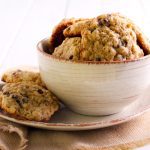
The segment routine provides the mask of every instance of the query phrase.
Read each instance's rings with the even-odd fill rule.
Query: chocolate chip
[[[2,94],[9,96],[11,94],[9,92],[5,92]]]
[[[104,19],[104,24],[109,27],[110,25],[110,21],[108,19]]]
[[[38,89],[38,92],[39,94],[43,94],[43,91],[40,89]]]
[[[96,61],[101,61],[101,58],[100,57],[96,57]]]
[[[72,54],[69,58],[71,61],[73,59],[73,55]]]
[[[110,21],[106,18],[104,19],[98,19],[98,25],[101,26],[105,26],[109,27],[110,25]]]
[[[101,19],[98,19],[98,25],[101,26],[103,25],[103,23]]]
[[[20,99],[18,95],[12,95],[12,98],[18,103],[21,108],[22,106],[22,101],[21,103]]]
[[[21,108],[22,106],[22,104],[20,100],[16,100],[17,104],[18,103]]]
[[[19,98],[19,96],[17,95],[12,95],[12,98],[16,100],[20,99]]]
[[[121,45],[125,47],[127,46],[127,41],[125,40],[121,40]]]

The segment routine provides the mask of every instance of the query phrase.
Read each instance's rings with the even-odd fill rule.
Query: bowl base
[[[71,109],[70,110],[76,113],[87,116],[107,116],[116,114],[121,112],[125,110],[123,109],[126,109],[126,107],[123,108],[118,110],[118,109],[114,111],[110,111],[109,109],[109,111],[105,110],[94,111],[90,111],[86,110],[85,112],[85,110],[70,108],[72,107],[67,107]]]

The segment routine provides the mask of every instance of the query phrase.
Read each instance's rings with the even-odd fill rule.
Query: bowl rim
[[[76,61],[70,60],[66,60],[62,58],[57,58],[59,57],[54,56],[43,51],[43,50],[40,45],[44,42],[49,40],[47,39],[49,38],[45,38],[43,39],[37,43],[36,47],[38,51],[39,52],[43,55],[47,57],[48,58],[50,58],[56,61],[64,62],[67,63],[82,64],[121,64],[132,63],[145,60],[145,59],[149,59],[150,58],[150,54],[149,54],[138,59],[129,60],[119,61],[82,61],[80,60]]]

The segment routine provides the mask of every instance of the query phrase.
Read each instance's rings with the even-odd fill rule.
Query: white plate
[[[98,116],[96,117],[86,116],[75,113],[64,107],[60,108],[62,109],[56,113],[55,114],[48,123],[43,122],[27,121],[23,120],[19,120],[11,117],[5,114],[0,111],[0,117],[10,121],[25,125],[29,126],[51,130],[61,130],[65,131],[82,130],[88,130],[93,129],[102,128],[119,124],[130,120],[140,115],[149,110],[150,110],[150,86],[139,100],[132,104],[121,112],[113,115],[105,116]]]

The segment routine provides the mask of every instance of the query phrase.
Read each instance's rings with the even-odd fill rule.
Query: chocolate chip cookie
[[[58,58],[62,58],[67,60],[71,59],[76,61],[80,60],[85,61],[121,61],[137,59],[142,57],[145,55],[150,54],[150,44],[148,40],[137,26],[129,19],[117,13],[113,13],[111,14],[107,14],[101,15],[95,18],[87,19],[81,19],[75,22],[69,23],[63,28],[59,30],[63,36],[60,43],[59,41],[55,48],[54,46],[54,51],[52,55]],[[56,31],[52,41],[58,40],[56,37],[57,33]],[[57,31],[58,25],[54,30]],[[61,22],[61,27],[63,23]]]
[[[40,75],[40,73],[39,72],[35,72],[22,69],[14,69],[16,70],[12,70],[5,72],[2,76],[2,81],[7,82],[5,83],[10,83],[25,82],[30,82],[41,86],[45,86],[45,85],[42,81]]]
[[[61,58],[73,60],[78,60],[80,53],[81,41],[81,37],[74,37],[70,38],[66,38],[63,42],[59,47],[55,48],[55,56]]]
[[[3,111],[9,114],[14,117],[19,117],[19,119],[24,119],[38,121],[48,121],[55,111],[57,111],[59,107],[57,98],[49,91],[46,89],[38,85],[29,83],[21,82],[17,82],[19,83],[8,83],[2,87],[2,92],[0,100],[1,98],[1,106],[0,106]]]
[[[72,18],[70,19],[64,19],[53,29],[52,34],[49,41],[50,45],[49,43],[49,53],[51,54],[57,46],[58,46],[62,43],[65,38],[65,35],[63,33],[64,30],[71,25],[75,24],[76,23],[88,20],[90,20],[85,18],[83,19],[79,18],[79,19]]]

